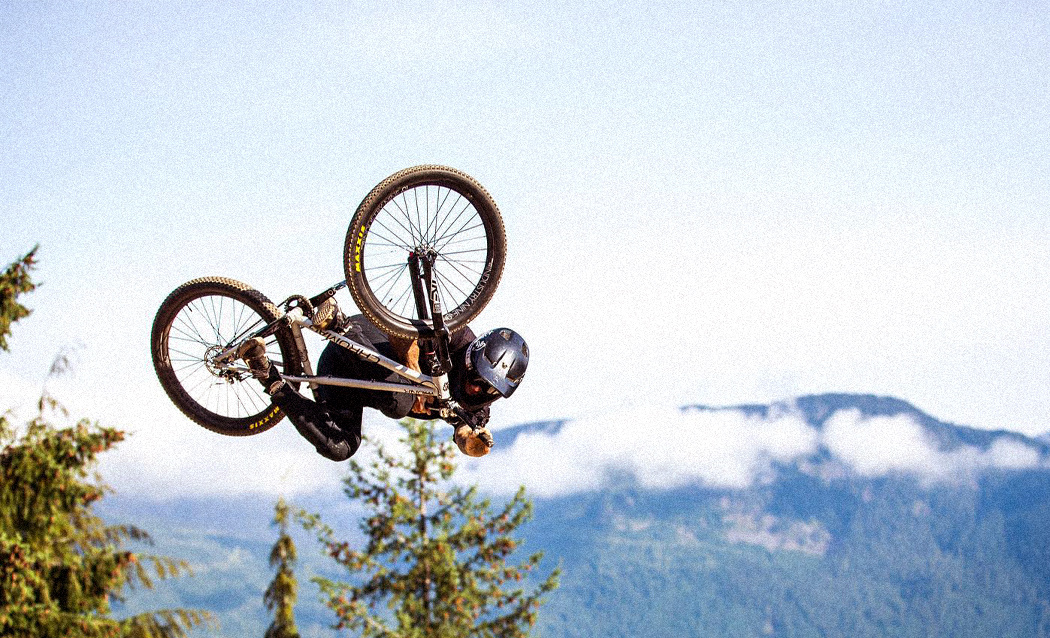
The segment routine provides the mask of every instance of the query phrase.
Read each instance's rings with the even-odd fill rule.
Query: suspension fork
[[[409,255],[409,267],[415,301],[419,318],[425,321],[429,320],[430,326],[423,330],[420,339],[421,345],[426,341],[425,357],[435,384],[439,399],[443,404],[451,398],[448,380],[448,373],[452,367],[449,349],[449,333],[444,321],[439,289],[434,275],[433,268],[436,255],[433,251],[427,250],[420,253],[414,252]]]

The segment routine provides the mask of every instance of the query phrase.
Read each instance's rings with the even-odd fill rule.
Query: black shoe
[[[256,337],[245,342],[238,348],[237,356],[245,361],[253,377],[257,379],[263,386],[266,393],[271,395],[285,387],[285,382],[267,357],[265,343],[262,338]]]
[[[265,380],[269,375],[270,362],[266,354],[266,346],[264,341],[260,336],[246,341],[238,348],[236,355],[240,359],[244,360],[252,374],[256,379]]]

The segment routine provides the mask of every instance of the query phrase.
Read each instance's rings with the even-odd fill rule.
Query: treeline
[[[149,545],[149,533],[131,525],[108,525],[91,509],[107,492],[92,473],[99,455],[115,447],[123,438],[123,432],[84,419],[67,426],[55,423],[71,421],[57,400],[45,394],[38,399],[36,415],[20,427],[10,422],[6,412],[0,416],[0,635],[66,638],[71,636],[157,638],[184,636],[189,629],[213,620],[207,612],[187,609],[156,610],[121,619],[113,618],[112,607],[132,585],[151,589],[154,580],[177,576],[188,570],[185,563],[162,556],[131,551],[128,545]],[[0,350],[7,351],[12,326],[31,312],[19,299],[36,288],[30,275],[35,263],[36,248],[0,272]],[[52,367],[53,373],[60,373],[63,367],[61,358]]]

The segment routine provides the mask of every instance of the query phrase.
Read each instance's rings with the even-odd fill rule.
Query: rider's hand
[[[454,441],[462,452],[467,455],[473,457],[480,457],[486,455],[494,444],[493,438],[487,429],[482,428],[476,431],[468,425],[463,424],[456,427],[454,437]]]
[[[494,444],[494,440],[492,436],[489,431],[485,428],[481,428],[480,430],[475,430],[476,439],[486,447],[486,450],[492,448]]]
[[[408,415],[416,418],[431,419],[436,418],[440,415],[433,406],[434,402],[434,397],[419,396],[416,399]]]
[[[471,425],[476,429],[484,429],[490,418],[490,409],[487,405],[471,412],[471,416],[473,417]]]

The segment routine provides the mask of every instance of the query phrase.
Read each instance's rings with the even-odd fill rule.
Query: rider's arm
[[[417,372],[421,372],[419,361],[419,355],[420,353],[418,341],[413,340],[407,348],[404,357],[404,364],[409,368]],[[417,396],[413,406],[411,412],[423,416],[434,416],[431,406],[433,402],[433,397],[423,396]]]

